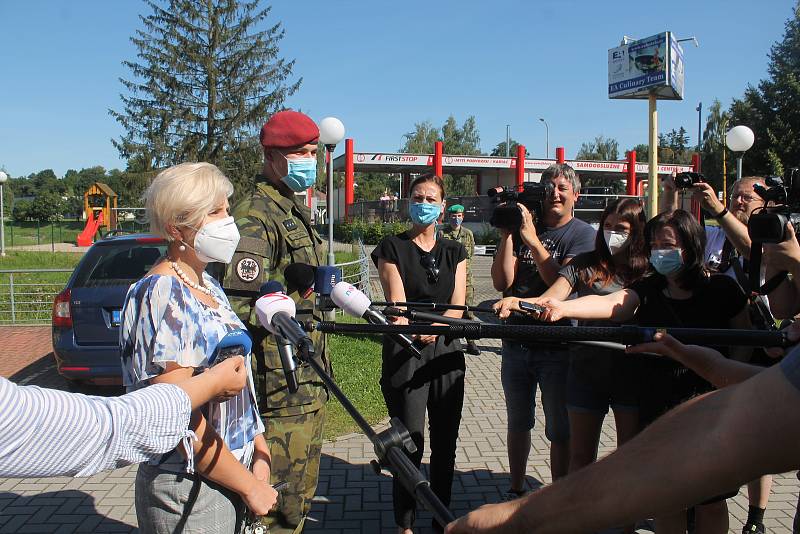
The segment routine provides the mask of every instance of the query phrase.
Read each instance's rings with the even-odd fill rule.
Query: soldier
[[[302,204],[306,190],[316,183],[318,127],[307,115],[293,111],[283,111],[273,115],[261,129],[260,138],[264,154],[263,173],[256,177],[255,191],[236,204],[232,213],[241,235],[237,250],[224,275],[223,285],[233,307],[254,337],[255,384],[260,412],[266,429],[264,434],[271,453],[271,483],[287,482],[288,486],[280,495],[277,508],[261,521],[271,532],[301,532],[317,486],[327,391],[322,381],[308,365],[297,365],[299,390],[293,394],[289,393],[275,339],[257,321],[254,304],[261,284],[267,280],[277,280],[286,285],[284,270],[289,264],[296,262],[317,266],[320,262],[323,241],[311,225],[309,208]],[[304,299],[295,287],[286,287],[287,294],[295,301],[298,309],[312,310],[314,320],[323,320],[313,301]],[[330,371],[330,365],[323,336],[317,331],[310,334],[314,342],[316,358]]]
[[[474,252],[475,243],[474,236],[472,231],[463,226],[464,213],[465,209],[463,205],[456,204],[451,206],[447,210],[449,217],[449,224],[439,231],[439,238],[444,238],[459,242],[464,246],[467,252],[467,276],[466,303],[469,306],[474,306],[474,291],[471,267],[471,262]],[[480,351],[473,340],[468,340],[466,352],[472,355],[479,355]],[[465,319],[475,320],[475,316],[471,311],[467,311],[464,315]]]

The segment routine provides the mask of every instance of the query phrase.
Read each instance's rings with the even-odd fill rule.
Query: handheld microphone
[[[279,282],[271,281],[263,284],[260,291],[262,295],[255,303],[257,317],[260,323],[275,336],[282,365],[289,390],[292,394],[297,391],[298,385],[296,374],[296,366],[292,349],[296,347],[307,352],[309,358],[313,357],[314,351],[313,343],[301,326],[294,318],[296,309],[294,301],[283,292],[283,287]]]
[[[362,318],[371,324],[388,325],[390,324],[384,315],[377,311],[370,308],[371,303],[368,297],[362,292],[350,284],[345,282],[339,282],[334,287],[330,296],[333,302],[346,313],[351,316]],[[422,355],[411,339],[404,335],[400,334],[389,334],[390,337],[414,355],[417,359],[421,359]]]
[[[313,294],[315,286],[315,267],[304,263],[292,263],[285,268],[284,275],[290,293],[294,288],[301,295],[303,299],[307,299]]]
[[[250,353],[252,348],[252,341],[249,334],[245,331],[241,329],[236,329],[227,333],[220,339],[208,361],[208,366],[210,367],[233,356],[239,355],[244,357]]]
[[[331,297],[332,289],[341,281],[342,275],[341,269],[337,267],[325,265],[326,266],[318,266],[316,270],[314,282],[314,291],[318,294],[317,303],[317,307],[323,311],[330,311],[335,309],[336,305]]]

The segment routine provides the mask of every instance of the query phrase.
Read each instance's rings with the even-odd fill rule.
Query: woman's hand
[[[394,324],[395,325],[408,325],[410,324],[408,318],[400,316],[389,316],[387,318],[389,322]]]
[[[242,356],[233,356],[207,369],[205,372],[211,374],[214,378],[214,386],[216,390],[214,394],[215,400],[221,402],[231,398],[239,394],[246,384],[248,375],[245,361]]]
[[[253,478],[246,491],[240,494],[240,495],[248,509],[253,512],[256,516],[262,516],[267,515],[277,502],[278,492],[267,482],[257,479],[254,474]]]
[[[671,358],[680,361],[679,357],[680,353],[687,350],[687,346],[680,342],[670,335],[663,332],[657,332],[653,337],[653,341],[630,346],[626,348],[625,352],[630,354],[633,353],[650,353],[657,354]]]
[[[501,319],[505,319],[509,317],[513,311],[521,311],[519,304],[520,299],[517,297],[506,297],[493,304],[493,308]]]
[[[529,313],[531,316],[543,322],[556,322],[566,317],[563,308],[564,302],[551,297],[541,297],[543,298],[526,299],[526,301],[547,308],[541,312],[534,311]]]

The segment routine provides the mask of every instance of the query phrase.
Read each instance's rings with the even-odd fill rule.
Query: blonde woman
[[[131,286],[125,300],[120,338],[124,382],[130,392],[155,383],[177,383],[209,366],[218,344],[227,334],[244,331],[244,326],[234,312],[220,287],[204,270],[209,262],[229,263],[239,241],[238,230],[228,212],[232,185],[219,169],[209,163],[185,163],[167,169],[156,176],[145,193],[146,207],[152,232],[169,241],[166,257],[159,261],[144,278]],[[276,501],[277,494],[270,484],[270,459],[255,401],[252,376],[248,370],[247,385],[240,394],[224,402],[213,401],[193,413],[191,425],[195,437],[159,459],[140,466],[136,476],[135,499],[139,527],[145,533],[167,533],[186,531],[224,533],[239,532],[244,514],[244,505],[258,515],[266,514]],[[249,353],[246,358],[249,371]]]

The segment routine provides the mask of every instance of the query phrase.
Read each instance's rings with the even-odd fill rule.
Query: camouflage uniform
[[[474,306],[474,292],[471,262],[474,252],[475,242],[473,232],[462,225],[455,229],[449,224],[448,224],[439,231],[439,237],[449,239],[461,243],[465,248],[467,252],[466,267],[466,299],[465,301],[468,306]],[[476,320],[474,315],[471,311],[464,314],[464,318],[472,320]]]
[[[224,275],[223,285],[233,307],[254,337],[254,376],[259,408],[266,428],[264,435],[272,455],[271,482],[288,482],[289,486],[280,494],[277,508],[262,520],[271,532],[301,532],[315,492],[318,478],[327,389],[312,368],[305,364],[297,367],[299,390],[293,394],[289,393],[274,337],[259,325],[255,312],[254,301],[261,284],[268,280],[280,281],[285,287],[284,270],[289,264],[297,262],[315,266],[320,264],[321,239],[310,223],[310,210],[299,201],[299,197],[286,198],[270,183],[259,175],[253,196],[239,202],[231,211],[241,235],[237,250]],[[298,309],[313,310],[313,320],[323,320],[313,301],[304,299],[297,292],[297,288],[287,287],[287,293],[296,303]],[[318,332],[311,332],[317,358],[329,372],[330,364],[326,353],[324,336]],[[299,320],[311,320],[311,315],[298,315]]]

